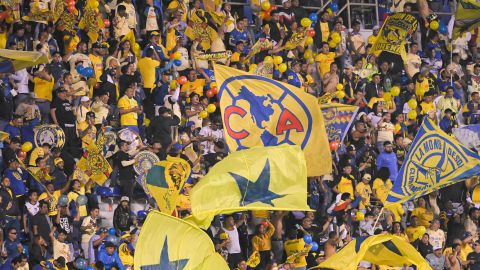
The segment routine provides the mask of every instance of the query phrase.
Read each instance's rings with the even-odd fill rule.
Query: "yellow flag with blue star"
[[[135,248],[134,265],[134,270],[210,270],[214,269],[219,270],[228,270],[229,268],[227,264],[220,254],[215,252],[214,246],[208,235],[200,229],[182,220],[156,211],[152,211],[148,215],[142,228]]]
[[[305,158],[299,146],[291,145],[280,145],[282,146],[260,147],[234,152],[218,163],[190,190],[190,196],[193,216],[199,221],[218,214],[249,210],[265,210],[306,211],[311,210],[307,204],[307,172]],[[209,224],[199,224],[202,228]]]
[[[338,252],[316,267],[311,269],[332,269],[337,270],[356,269],[360,262],[364,260],[376,265],[382,265],[392,267],[412,266],[415,265],[417,270],[430,270],[432,269],[427,262],[409,242],[402,238],[394,235],[380,234],[382,235],[366,236],[358,237],[349,243]]]
[[[386,205],[403,202],[413,198],[417,198],[436,190],[463,180],[472,176],[480,174],[480,156],[476,153],[468,149],[444,132],[433,122],[429,118],[425,118],[423,123],[414,139],[392,188],[386,200]]]
[[[308,176],[318,176],[332,173],[332,160],[323,117],[315,97],[294,86],[257,75],[252,74],[221,65],[214,65],[215,78],[219,88],[218,96],[224,125],[224,134],[228,149],[232,152],[259,146],[273,146],[285,144],[294,144],[300,146],[306,157]]]

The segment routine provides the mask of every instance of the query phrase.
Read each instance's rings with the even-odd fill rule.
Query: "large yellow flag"
[[[453,39],[456,39],[464,33],[475,29],[480,26],[480,2],[473,0],[457,0],[457,8],[455,16],[455,20],[453,30]]]
[[[387,18],[383,24],[381,29],[375,42],[371,49],[372,53],[378,56],[383,51],[388,52],[399,55],[403,58],[404,62],[406,58],[406,53],[405,46],[406,42],[411,36],[416,31],[418,23],[416,19],[413,15],[405,13],[395,13]]]
[[[0,49],[0,73],[13,73],[16,71],[26,68],[45,63],[48,63],[48,57],[44,54],[39,52],[23,51]]]
[[[383,235],[367,236],[357,237],[337,253],[330,257],[316,268],[342,270],[355,270],[360,262],[364,260],[376,265],[382,265],[394,267],[398,267],[415,265],[417,270],[432,270],[428,263],[409,242],[404,239],[394,235]]]
[[[153,165],[148,172],[147,176],[146,185],[150,194],[155,200],[161,212],[168,214],[172,214],[176,209],[176,202],[180,192],[185,182],[190,175],[191,168],[189,163],[185,160],[181,158],[167,156],[167,160],[161,161]]]
[[[480,156],[462,145],[450,136],[444,132],[434,123],[428,118],[426,118],[417,134],[404,161],[393,186],[386,200],[386,205],[403,202],[413,198],[418,198],[435,190],[455,183],[469,177],[480,174]]]
[[[223,119],[226,143],[232,152],[257,146],[272,146],[284,144],[292,144],[299,145],[305,153],[308,176],[318,176],[327,174],[331,172],[332,162],[322,113],[315,97],[304,92],[300,89],[288,84],[220,65],[214,65],[216,83],[219,85],[219,92],[220,106]]]
[[[90,144],[87,149],[77,164],[77,168],[83,172],[91,179],[101,186],[103,185],[110,175],[112,171],[112,169],[109,163],[105,158],[103,152],[103,144],[101,148],[94,144]]]
[[[204,270],[229,270],[228,266],[223,258],[217,253],[211,240],[207,234],[198,228],[182,220],[156,211],[153,211],[149,213],[140,233],[139,238],[136,244],[136,249],[134,259],[134,269],[137,270]]]
[[[204,219],[218,214],[249,210],[284,210],[289,211],[294,210],[303,211],[310,210],[307,204],[307,176],[305,159],[300,147],[293,145],[282,145],[269,147],[259,147],[232,153],[213,167],[206,176],[201,179],[191,190],[190,195],[193,216],[197,219]],[[201,228],[209,225],[202,224]]]

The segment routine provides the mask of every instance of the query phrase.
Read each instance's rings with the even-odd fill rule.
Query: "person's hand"
[[[9,202],[7,205],[6,209],[9,210],[12,206],[12,202]]]

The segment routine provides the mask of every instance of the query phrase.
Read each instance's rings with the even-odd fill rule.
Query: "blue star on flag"
[[[274,206],[272,200],[284,197],[286,195],[280,195],[273,192],[269,190],[270,178],[270,165],[268,159],[267,159],[266,163],[260,174],[255,182],[253,182],[244,177],[231,172],[229,173],[235,180],[239,188],[241,195],[240,206],[244,206],[252,203],[259,202],[273,206]]]
[[[140,267],[141,270],[183,270],[188,262],[190,260],[188,259],[182,259],[174,261],[170,261],[170,260],[168,252],[168,243],[167,238],[166,236],[161,252],[160,260],[159,264],[149,265],[145,265]]]

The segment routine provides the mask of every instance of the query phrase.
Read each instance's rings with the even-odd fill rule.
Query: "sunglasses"
[[[18,233],[16,232],[10,232],[10,234],[16,235]]]

